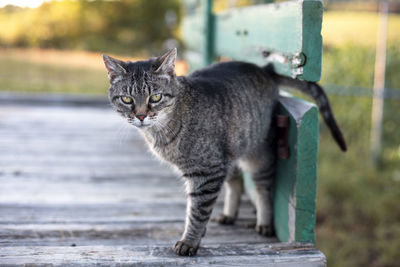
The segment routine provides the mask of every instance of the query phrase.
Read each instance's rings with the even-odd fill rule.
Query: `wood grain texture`
[[[171,248],[175,241],[179,239],[183,229],[186,204],[182,180],[166,165],[161,164],[149,154],[141,136],[107,107],[88,106],[64,104],[60,106],[43,104],[51,100],[45,98],[30,105],[29,97],[24,97],[25,101],[18,101],[18,97],[14,96],[15,104],[0,105],[0,209],[0,266],[44,265],[65,266],[123,266],[127,265],[150,266],[204,266],[210,264],[218,266],[258,266],[291,266],[301,263],[305,266],[324,266],[325,257],[311,245],[279,243],[276,238],[263,238],[246,225],[255,221],[254,209],[246,197],[242,203],[238,223],[233,226],[222,226],[210,221],[207,236],[203,239],[198,258],[182,258],[174,255]],[[222,211],[221,197],[214,212],[214,217]]]
[[[321,33],[323,14],[323,3],[318,0],[305,0],[303,3],[302,14],[302,52],[305,56],[306,60],[305,64],[303,68],[303,72],[299,78],[309,81],[319,81],[321,77],[322,63],[322,37]]]
[[[316,205],[315,204],[316,195],[317,167],[318,141],[318,111],[315,105],[302,100],[289,97],[281,97],[280,102],[280,112],[290,116],[289,139],[290,155],[289,159],[279,159],[277,169],[277,179],[275,191],[275,223],[279,239],[283,241],[314,242],[314,233]]]
[[[323,9],[322,1],[305,0],[303,1],[289,1],[285,2],[250,6],[239,8],[232,8],[212,16],[213,23],[207,23],[206,16],[202,15],[206,1],[201,2],[200,8],[186,8],[191,11],[185,13],[182,25],[183,39],[189,51],[186,55],[192,70],[209,65],[209,60],[200,62],[200,56],[194,51],[201,52],[204,57],[205,51],[208,59],[211,53],[214,57],[221,57],[250,62],[263,66],[269,63],[273,63],[277,72],[289,76],[311,81],[318,81],[321,76],[322,44],[321,30]],[[208,49],[203,48],[207,44]],[[213,45],[209,46],[211,41]]]
[[[295,193],[296,199],[296,225],[295,240],[297,241],[310,242],[315,242],[315,236],[314,232],[316,217],[316,203],[317,181],[318,144],[318,111],[317,107],[313,105],[302,117],[301,124],[298,130],[297,155],[298,155],[296,189]]]
[[[129,246],[107,246],[101,245],[68,247],[38,246],[34,246],[19,248],[20,255],[14,255],[15,248],[8,247],[1,250],[0,255],[0,259],[6,259],[16,265],[31,265],[38,266],[46,264],[50,262],[52,266],[95,266],[199,266],[271,266],[286,267],[299,266],[320,267],[325,266],[322,253],[311,247],[281,244],[277,246],[265,244],[232,244],[228,245],[210,245],[198,251],[198,256],[190,258],[176,256],[172,251],[170,247],[165,245]]]

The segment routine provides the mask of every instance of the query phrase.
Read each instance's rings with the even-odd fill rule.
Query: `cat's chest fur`
[[[179,145],[180,137],[179,135],[182,130],[182,126],[175,125],[175,127],[170,125],[169,132],[161,134],[150,131],[144,131],[142,132],[145,138],[147,144],[149,148],[153,155],[154,155],[159,159],[166,162],[171,163],[176,166],[179,165],[179,159],[183,157],[182,151],[179,149]]]

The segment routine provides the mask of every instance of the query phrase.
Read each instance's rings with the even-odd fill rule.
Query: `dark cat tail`
[[[347,147],[346,142],[342,133],[335,119],[332,111],[330,105],[328,98],[326,94],[321,86],[314,82],[301,81],[280,75],[273,72],[273,75],[275,79],[280,86],[298,89],[302,92],[312,97],[316,102],[320,112],[332,135],[342,151],[347,151]],[[264,68],[271,74],[273,69],[270,64]]]

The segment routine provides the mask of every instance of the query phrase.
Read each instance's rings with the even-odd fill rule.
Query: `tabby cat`
[[[222,224],[231,224],[235,221],[242,192],[241,169],[251,173],[257,189],[257,216],[256,231],[262,235],[269,236],[273,234],[271,192],[274,178],[276,156],[273,125],[272,121],[279,94],[279,86],[293,87],[315,98],[324,119],[342,150],[346,151],[346,144],[333,116],[326,94],[316,83],[300,81],[279,75],[269,66],[262,68],[250,63],[238,62],[229,62],[219,63],[197,71],[186,77],[175,75],[176,48],[162,56],[144,61],[130,62],[122,61],[103,55],[110,82],[109,98],[116,111],[143,134],[152,151],[162,159],[170,163],[179,169],[186,184],[187,204],[185,227],[181,240],[172,247],[176,254],[184,256],[194,256],[197,251],[222,185],[226,183],[226,193],[223,213],[217,221]]]

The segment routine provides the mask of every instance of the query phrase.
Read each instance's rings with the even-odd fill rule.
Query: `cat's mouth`
[[[138,128],[145,128],[151,126],[151,125],[152,124],[143,122],[137,123],[130,122],[130,124]]]

